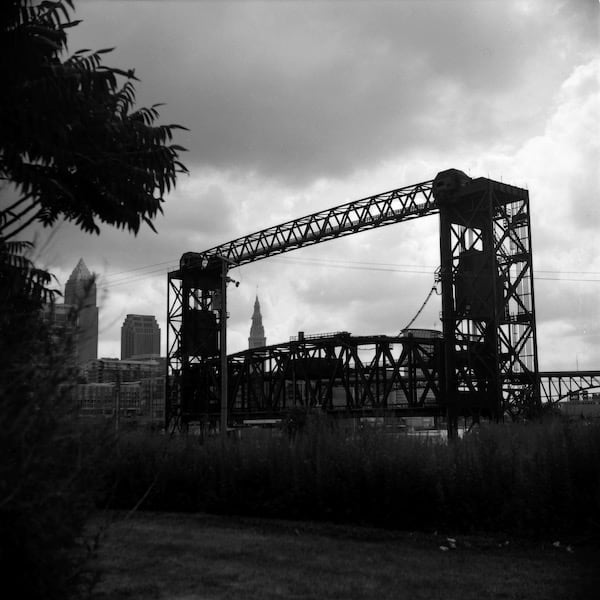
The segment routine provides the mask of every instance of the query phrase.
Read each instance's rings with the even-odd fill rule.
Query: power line
[[[299,264],[320,265],[332,268],[386,272],[394,272],[412,274],[425,274],[430,275],[436,267],[431,265],[340,260],[335,259],[301,258],[277,256],[270,259],[274,261],[293,262]],[[141,281],[152,276],[165,275],[171,270],[178,268],[179,260],[171,260],[111,273],[100,280],[100,284],[105,288],[111,288]],[[600,282],[600,279],[590,278],[556,277],[535,275],[535,280],[547,281],[582,282]],[[543,273],[553,275],[569,274],[594,275],[600,275],[600,272],[592,271],[567,271],[537,270],[536,273]],[[128,275],[133,273],[138,273],[132,277]]]
[[[283,260],[291,262],[295,262],[307,264],[321,264],[328,267],[380,271],[396,272],[420,274],[430,274],[437,267],[425,265],[407,265],[392,263],[382,263],[342,261],[322,259],[318,260],[314,259],[298,259],[283,257],[276,257],[271,260]],[[600,282],[600,279],[579,278],[549,277],[535,275],[534,280],[540,280],[578,282]],[[548,271],[540,270],[536,273],[566,274],[577,273],[592,275],[600,275],[600,272],[584,271]],[[401,267],[408,267],[416,269],[425,268],[431,268],[427,271],[417,270],[407,270],[404,268],[392,268],[388,269],[375,266],[359,266],[361,265],[379,265]]]
[[[347,265],[372,265],[378,267],[385,267],[383,266],[420,269],[429,269],[433,270],[438,267],[431,265],[417,265],[411,264],[389,263],[361,261],[347,261],[335,259],[297,258],[278,256],[270,260],[281,260],[293,262],[312,264],[322,264],[326,266],[332,266],[341,267]],[[562,274],[573,274],[600,275],[600,271],[572,271],[542,270],[535,270],[535,273],[543,273],[559,275]],[[541,279],[569,281],[600,281],[600,279],[575,279],[559,278],[541,277],[534,275],[535,279]],[[401,272],[428,273],[431,271],[403,271],[400,269],[389,269]],[[350,268],[360,268],[355,266]]]
[[[303,258],[284,256],[277,256],[271,260],[282,260],[292,262],[303,262],[330,265],[337,263],[341,265],[362,265],[384,267],[405,267],[416,268],[433,269],[437,268],[436,265],[421,265],[409,264],[391,263],[363,261],[351,261],[338,259],[324,258],[321,259],[317,258]]]
[[[99,279],[99,283],[104,287],[113,287],[141,280],[151,276],[166,275],[175,265],[166,268],[162,266],[157,268],[151,268],[156,265],[148,265],[150,266],[142,267],[128,271],[119,272],[119,275],[123,275],[127,273],[132,273],[146,269],[151,269],[143,273],[139,273],[134,276],[123,277],[123,276],[112,279],[117,275],[111,275]],[[160,265],[168,263],[156,263]]]
[[[554,281],[577,282],[600,282],[600,279],[595,279],[575,278],[568,278],[556,277],[558,278],[550,277],[537,277],[537,276],[533,278],[536,280]]]
[[[174,260],[167,261],[158,263],[154,263],[150,265],[138,267],[110,274],[109,277],[113,277],[119,275],[125,274],[161,265],[171,265],[174,263],[179,262]]]

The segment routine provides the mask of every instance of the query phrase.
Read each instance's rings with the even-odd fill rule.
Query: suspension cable
[[[399,332],[398,336],[402,335],[402,332],[410,328],[422,312],[432,296],[434,292],[437,294],[437,285],[440,280],[440,268],[438,267],[435,272],[435,279],[434,283],[432,287],[429,291],[423,303],[415,315],[407,325]]]

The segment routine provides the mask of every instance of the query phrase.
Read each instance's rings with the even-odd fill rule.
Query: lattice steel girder
[[[577,393],[587,390],[600,388],[600,371],[574,371],[562,372],[540,372],[539,375],[540,380],[541,394],[545,402],[550,403],[554,403],[564,400],[568,400],[571,395]]]
[[[181,403],[181,353],[182,349],[181,338],[181,329],[183,306],[182,290],[179,279],[169,274],[168,279],[167,302],[167,370],[165,380],[165,426],[167,430],[171,426],[180,427]]]
[[[421,410],[443,415],[445,408],[441,394],[442,340],[438,338],[372,336],[354,337],[347,334],[342,336],[326,337],[248,350],[229,356],[229,412],[233,420],[253,414],[280,414],[292,408],[310,408],[319,407],[330,412],[342,411]],[[216,361],[207,361],[206,368],[216,369]]]
[[[512,414],[535,411],[540,405],[537,371],[537,351],[532,270],[528,192],[522,189],[482,178],[472,180],[461,172],[452,170],[438,174],[434,182],[434,194],[440,209],[440,236],[443,330],[446,341],[446,394],[450,412],[471,410],[473,416],[486,415],[500,420],[505,412]]]
[[[180,268],[185,269],[200,264],[210,256],[223,256],[234,265],[242,265],[263,258],[328,240],[353,234],[358,232],[436,213],[437,207],[432,195],[432,180],[393,190],[348,203],[280,224],[231,241],[200,253],[188,252],[181,257]]]

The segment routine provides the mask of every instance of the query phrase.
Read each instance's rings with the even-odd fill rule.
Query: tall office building
[[[58,322],[61,318],[66,323],[68,313],[73,312],[76,316],[76,332],[75,345],[77,362],[81,364],[97,358],[98,340],[98,309],[96,305],[96,288],[95,279],[81,258],[68,279],[65,288],[64,305],[56,305],[55,318]]]
[[[150,315],[142,315],[128,314],[121,329],[121,359],[124,360],[134,357],[147,357],[154,356],[158,357],[160,354],[160,328],[154,316]]]
[[[248,339],[250,349],[262,347],[266,346],[266,339],[264,329],[262,322],[262,318],[258,296],[256,296],[252,318],[252,322],[250,331],[250,335]]]
[[[66,284],[65,288],[64,303],[69,305],[82,306],[96,306],[96,286],[94,278],[81,258],[72,272]]]

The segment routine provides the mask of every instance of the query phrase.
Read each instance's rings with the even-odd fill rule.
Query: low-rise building
[[[165,376],[145,379],[140,380],[141,392],[141,399],[142,413],[148,417],[153,421],[164,421],[165,415]]]
[[[114,384],[110,383],[90,383],[88,384],[78,384],[75,389],[76,398],[82,415],[109,415],[114,413],[115,405]]]
[[[121,360],[114,358],[103,358],[90,361],[85,365],[85,370],[86,378],[88,383],[126,382],[137,381],[143,379],[164,376],[165,371],[166,359],[161,357],[157,357],[149,360]]]

